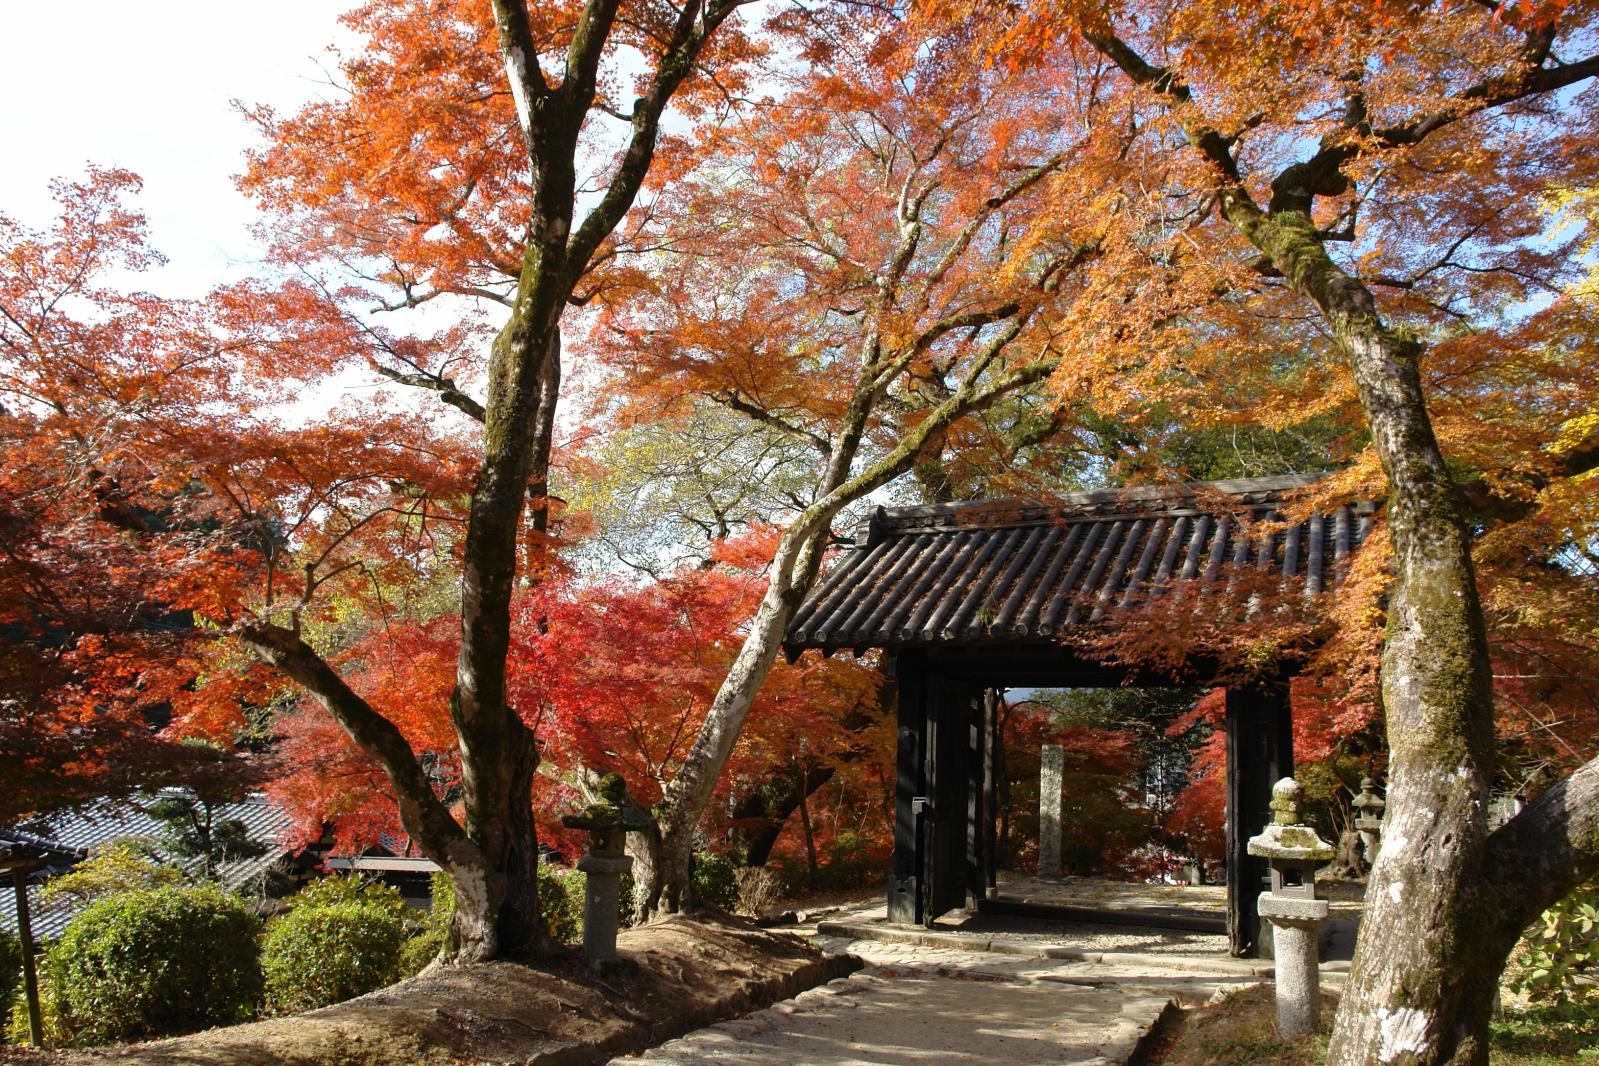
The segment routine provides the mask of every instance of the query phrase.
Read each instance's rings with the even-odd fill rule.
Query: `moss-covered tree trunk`
[[[1329,136],[1310,159],[1286,167],[1272,180],[1269,204],[1257,204],[1241,176],[1232,139],[1208,124],[1187,83],[1174,72],[1147,62],[1100,18],[1084,26],[1084,38],[1138,84],[1167,98],[1191,148],[1215,168],[1220,211],[1299,295],[1315,305],[1352,373],[1388,484],[1387,525],[1395,562],[1380,683],[1391,756],[1383,846],[1371,873],[1353,969],[1337,1015],[1329,1056],[1332,1066],[1486,1066],[1489,1011],[1499,975],[1518,932],[1546,907],[1599,868],[1599,759],[1595,759],[1491,835],[1485,825],[1494,740],[1491,666],[1460,491],[1451,479],[1428,416],[1419,372],[1423,346],[1383,321],[1370,289],[1334,263],[1311,216],[1314,199],[1349,191],[1342,167],[1362,150],[1354,135],[1366,122],[1363,104],[1350,108],[1350,137]],[[1581,80],[1591,72],[1576,68],[1535,69],[1543,53],[1533,49],[1534,69],[1486,83],[1458,98],[1493,107]],[[1460,110],[1421,118],[1382,135],[1393,145],[1413,143],[1460,117]]]
[[[1486,635],[1459,493],[1448,472],[1427,412],[1419,368],[1422,346],[1382,322],[1371,292],[1331,262],[1307,210],[1283,194],[1267,213],[1236,192],[1223,201],[1227,216],[1323,314],[1349,366],[1388,482],[1387,526],[1395,563],[1381,671],[1381,689],[1391,755],[1383,847],[1371,872],[1355,960],[1335,1025],[1328,1061],[1336,1066],[1487,1063],[1487,1023],[1499,974],[1518,933],[1557,884],[1532,892],[1510,892],[1489,882],[1491,863],[1486,812],[1493,767],[1492,677]]]
[[[457,392],[444,400],[483,422],[483,455],[469,505],[461,575],[461,640],[450,710],[460,758],[464,819],[459,822],[442,801],[419,759],[398,729],[362,699],[295,630],[267,624],[242,625],[238,635],[257,653],[320,698],[359,746],[382,766],[394,792],[402,824],[421,850],[450,874],[457,900],[446,959],[461,962],[538,956],[551,946],[538,912],[532,781],[538,762],[536,739],[506,696],[506,661],[510,640],[510,610],[523,545],[534,555],[543,550],[543,538],[522,539],[523,530],[544,531],[554,413],[560,390],[560,319],[573,291],[600,247],[629,210],[650,168],[664,110],[691,70],[710,36],[747,0],[687,0],[660,45],[659,57],[632,109],[630,137],[597,205],[574,227],[580,135],[595,103],[598,70],[616,21],[620,0],[587,0],[576,10],[558,81],[546,80],[525,0],[491,0],[500,51],[528,160],[531,194],[522,265],[509,317],[491,349],[485,402],[480,407]],[[546,572],[535,557],[527,579],[538,580]],[[530,496],[535,513],[524,522]]]

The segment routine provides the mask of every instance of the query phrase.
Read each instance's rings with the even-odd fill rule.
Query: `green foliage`
[[[576,869],[540,863],[538,868],[539,886],[539,911],[552,937],[564,943],[574,943],[580,940],[583,932],[583,916],[587,882],[586,874]],[[634,902],[634,879],[631,873],[624,873],[620,879],[618,906],[619,925],[625,927],[631,924]]]
[[[445,947],[455,907],[453,883],[444,871],[435,871],[430,878],[430,907],[421,930],[406,941],[401,953],[400,977],[410,977],[418,973],[433,961]]]
[[[74,918],[47,956],[50,981],[63,1028],[73,1043],[88,1044],[149,1037],[241,1021],[253,1016],[261,995],[262,980],[257,941],[259,922],[238,897],[212,885],[136,889],[103,897]]]
[[[538,903],[540,915],[552,937],[564,943],[574,943],[581,938],[582,930],[583,901],[586,888],[586,876],[580,871],[540,863],[538,867]]]
[[[816,871],[812,874],[804,860],[790,857],[777,857],[768,864],[777,870],[780,883],[780,896],[787,898],[801,897],[811,892],[847,891],[876,884],[882,877],[883,860],[881,854],[874,854],[871,839],[859,833],[845,829],[822,846]]]
[[[455,909],[455,895],[453,883],[448,874],[441,870],[432,873],[430,877],[430,908],[427,921],[430,926],[446,929],[452,921]]]
[[[137,839],[124,839],[103,844],[93,856],[81,862],[69,871],[49,879],[41,889],[39,897],[44,904],[64,900],[80,904],[86,904],[114,893],[175,885],[182,880],[182,872],[175,867],[161,863],[154,855],[147,843]]]
[[[1599,973],[1599,879],[1585,884],[1544,912],[1525,935],[1523,949],[1518,951],[1510,982],[1513,990],[1524,994],[1536,1004],[1579,1006],[1599,1001],[1591,979]]]
[[[197,796],[185,794],[180,796],[164,796],[148,805],[148,811],[152,816],[165,823],[166,846],[178,857],[200,859],[207,876],[212,875],[219,864],[258,857],[267,851],[266,845],[249,837],[247,827],[239,819],[220,819],[216,817],[217,806]]]
[[[437,929],[429,926],[405,941],[401,948],[397,968],[396,981],[417,975],[437,958],[447,943],[447,929]]]
[[[39,969],[36,975],[38,982],[42,1033],[46,1047],[62,1046],[69,1041],[56,1003],[48,956],[38,958]],[[8,1017],[4,1029],[0,1031],[0,1042],[21,1046],[32,1044],[25,995],[19,972],[15,987],[4,1004],[8,1009]]]
[[[698,904],[713,906],[731,913],[738,905],[738,890],[735,866],[728,858],[708,852],[700,852],[695,855],[692,870],[692,889],[694,898]]]
[[[21,949],[18,940],[3,928],[0,928],[0,1032],[4,1031],[7,1025],[13,996],[21,985]]]
[[[1526,1010],[1508,1010],[1491,1022],[1492,1061],[1498,1066],[1529,1066],[1547,1064],[1599,1063],[1599,1005],[1581,1006],[1569,1003],[1560,1005],[1538,1005]]]
[[[408,938],[406,907],[397,889],[353,876],[323,878],[309,885],[291,901],[291,910],[270,922],[262,946],[267,1008],[276,1013],[291,1013],[332,1004],[384,987],[403,977],[402,957]]]
[[[320,907],[346,903],[372,904],[391,909],[403,916],[405,909],[403,897],[398,889],[380,881],[367,879],[358,874],[324,876],[308,883],[290,900],[290,906],[296,908]]]

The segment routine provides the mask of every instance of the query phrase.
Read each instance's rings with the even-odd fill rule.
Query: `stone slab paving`
[[[1258,982],[1271,964],[1231,959],[1189,943],[1186,954],[1095,951],[1070,945],[1084,943],[1056,922],[998,937],[988,928],[929,931],[876,925],[872,908],[825,921],[812,931],[816,945],[828,953],[849,953],[867,962],[867,969],[760,1012],[701,1030],[620,1063],[637,1062],[691,1066],[708,1063],[771,1063],[775,1066],[854,1066],[858,1064],[1041,1063],[1113,1066],[1126,1062],[1149,1029],[1173,1002],[1201,1003],[1221,990]],[[1161,933],[1143,930],[1141,937],[1159,937]]]
[[[1006,871],[1000,876],[998,896],[1005,900],[1050,906],[1117,911],[1129,910],[1225,920],[1226,911],[1226,888],[1218,885],[1152,884],[1117,881],[1106,878],[1073,876],[1047,880]],[[1333,918],[1348,921],[1358,921],[1364,888],[1356,883],[1323,881],[1319,889],[1329,900]]]
[[[916,970],[875,967],[808,992],[771,1009],[704,1029],[622,1062],[699,1066],[708,1063],[739,1063],[787,1066],[867,1066],[871,1064],[1076,1064],[1098,1066],[1123,1063],[1171,1000],[1165,995],[1128,992],[1116,986],[1070,986]]]

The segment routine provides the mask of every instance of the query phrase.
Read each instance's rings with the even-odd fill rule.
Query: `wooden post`
[[[12,869],[17,921],[22,960],[23,980],[30,1039],[35,1047],[44,1047],[43,1026],[34,956],[35,946],[32,935],[30,914],[26,888],[27,870],[20,865]]]
[[[983,731],[983,829],[984,837],[982,898],[992,898],[997,894],[998,808],[998,795],[997,786],[999,767],[998,711],[1002,696],[998,689],[989,689],[984,698]]]
[[[1226,833],[1227,922],[1230,954],[1240,957],[1258,957],[1263,949],[1258,900],[1270,872],[1266,863],[1247,854],[1248,839],[1262,831],[1271,819],[1271,790],[1276,781],[1293,773],[1292,740],[1288,687],[1286,681],[1244,688],[1227,688],[1226,695],[1227,798]]]
[[[907,925],[920,924],[923,912],[919,846],[920,829],[917,801],[926,796],[926,656],[918,651],[904,651],[893,659],[898,694],[897,720],[894,850],[887,892],[888,918],[891,923]]]

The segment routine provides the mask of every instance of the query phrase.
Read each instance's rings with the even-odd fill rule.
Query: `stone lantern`
[[[1273,823],[1248,841],[1248,854],[1267,859],[1271,870],[1271,890],[1259,898],[1259,915],[1273,925],[1278,1029],[1286,1037],[1314,1031],[1319,1013],[1318,929],[1331,912],[1327,901],[1317,897],[1315,877],[1317,866],[1333,859],[1336,851],[1312,829],[1300,822],[1301,786],[1292,778],[1282,778],[1273,788]]]
[[[1356,813],[1354,825],[1360,836],[1363,856],[1368,866],[1375,862],[1380,845],[1381,826],[1385,800],[1375,792],[1375,781],[1370,776],[1361,779],[1359,794],[1351,801]]]
[[[625,854],[626,832],[648,828],[652,819],[628,797],[624,779],[617,773],[608,773],[598,783],[599,801],[574,814],[563,816],[562,822],[565,827],[586,830],[590,837],[589,853],[578,861],[577,868],[587,874],[584,907],[583,947],[585,956],[596,969],[603,969],[616,959],[616,942],[619,920],[620,877],[631,869],[634,860]]]

